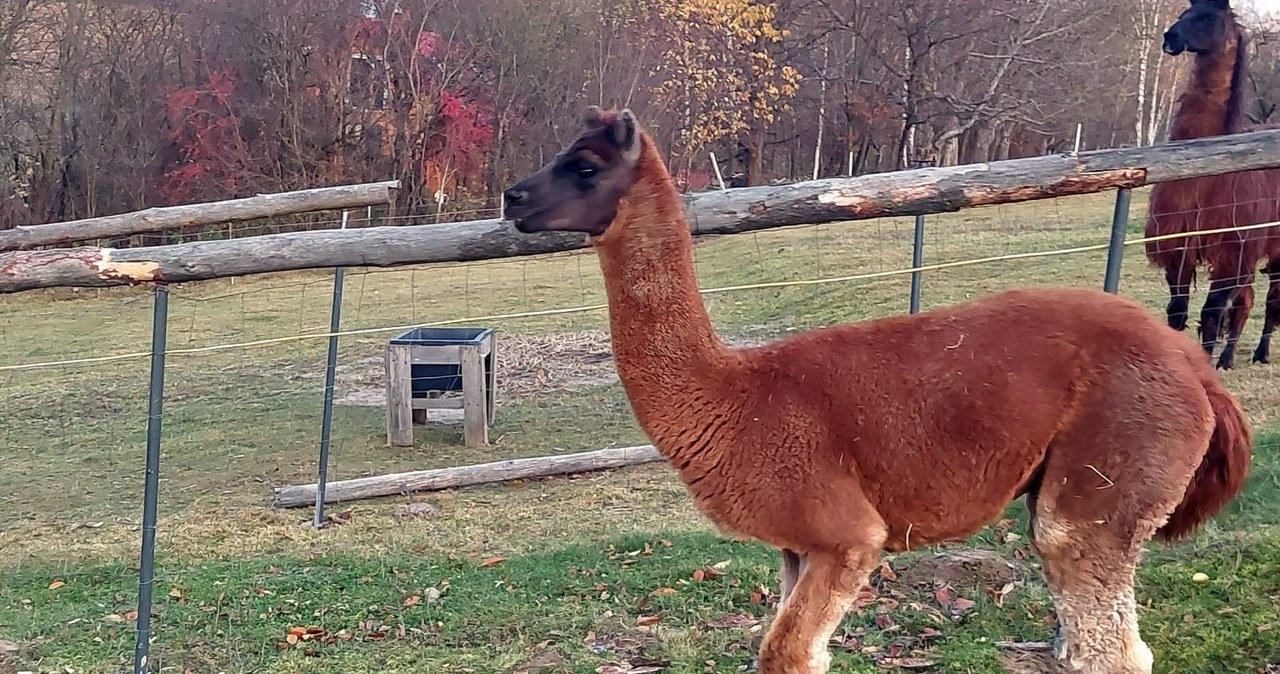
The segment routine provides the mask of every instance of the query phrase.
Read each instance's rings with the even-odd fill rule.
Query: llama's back
[[[1150,195],[1145,231],[1147,238],[1261,224],[1280,221],[1280,169],[1263,169],[1161,183],[1154,186]],[[1239,266],[1251,272],[1261,257],[1280,256],[1280,227],[1267,227],[1145,242],[1146,256],[1153,265],[1166,269],[1205,264],[1221,267]]]
[[[1240,224],[1259,224],[1280,222],[1280,169],[1264,169],[1239,173],[1235,191],[1241,212],[1236,216]],[[1253,230],[1249,234],[1251,238],[1258,240],[1261,248],[1259,255],[1273,260],[1280,259],[1280,224]]]

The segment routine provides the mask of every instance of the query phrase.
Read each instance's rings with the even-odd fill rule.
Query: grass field
[[[735,672],[747,667],[769,616],[777,577],[775,555],[760,545],[724,541],[697,515],[673,473],[663,465],[335,506],[339,522],[319,532],[306,526],[310,512],[271,509],[271,486],[314,482],[326,340],[300,337],[327,331],[332,276],[321,271],[174,287],[165,416],[153,668],[168,672],[605,672]],[[131,663],[146,416],[147,359],[0,370],[0,672],[118,672]],[[488,449],[464,449],[458,423],[420,426],[414,448],[387,448],[381,394],[381,350],[397,326],[603,303],[601,277],[591,252],[479,264],[349,272],[342,327],[365,332],[342,339],[331,476],[336,478],[643,443],[612,371],[603,311],[463,323],[498,327],[500,405]],[[1223,378],[1244,404],[1260,436],[1248,491],[1190,543],[1153,547],[1140,573],[1141,624],[1162,672],[1280,672],[1280,432],[1277,367],[1247,363],[1261,323],[1260,309],[1250,323],[1236,368]],[[1042,642],[1051,636],[1052,610],[1025,537],[1021,503],[971,541],[887,558],[861,605],[837,633],[837,671],[1033,672],[1043,654],[1011,651],[999,642]],[[909,267],[912,222],[895,219],[764,232],[699,242],[697,253],[703,287],[847,276]],[[145,288],[10,295],[0,305],[0,366],[143,353],[149,344],[151,303]],[[943,262],[1106,243],[1111,204],[1109,194],[930,216],[925,262]],[[797,329],[905,312],[909,278],[895,277],[717,293],[706,297],[716,328],[739,343],[768,339]],[[924,274],[924,308],[947,305],[1003,288],[1046,283],[1100,286],[1106,253],[1096,251],[950,268]],[[1160,275],[1131,247],[1120,290],[1161,313],[1166,294]],[[297,337],[262,346],[201,350],[221,345]],[[1146,201],[1140,192],[1133,205],[1135,236]]]

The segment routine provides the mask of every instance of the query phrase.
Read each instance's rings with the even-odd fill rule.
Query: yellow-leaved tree
[[[676,115],[678,121],[670,131],[671,152],[686,170],[709,145],[726,138],[750,132],[763,132],[798,92],[802,76],[795,68],[776,59],[771,50],[789,34],[776,25],[776,5],[756,0],[648,0],[650,37],[662,51],[652,71],[657,80],[653,104]]]

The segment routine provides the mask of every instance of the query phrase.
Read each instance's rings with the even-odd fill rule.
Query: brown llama
[[[1025,494],[1032,517],[1031,538],[1042,562],[1062,630],[1059,655],[1075,671],[1100,674],[1150,674],[1154,656],[1139,635],[1133,581],[1142,546],[1154,536],[1170,541],[1186,536],[1233,498],[1244,482],[1251,459],[1252,428],[1196,344],[1134,302],[1095,290],[1072,288],[1017,289],[929,312],[811,330],[757,348],[730,348],[715,334],[698,289],[688,219],[653,140],[629,111],[605,112],[593,107],[585,114],[586,130],[543,167],[506,191],[505,215],[521,233],[564,231],[588,233],[605,275],[615,364],[633,412],[644,431],[679,475],[702,513],[723,531],[780,549],[783,568],[779,608],[758,654],[761,674],[816,674],[829,669],[827,642],[884,550],[901,551],[969,536],[999,517],[1013,500]]]
[[[1253,278],[1260,259],[1269,259],[1265,269],[1269,279],[1263,335],[1251,360],[1267,364],[1271,337],[1280,319],[1280,228],[1273,227],[1146,243],[1146,255],[1152,264],[1164,270],[1170,293],[1166,322],[1179,331],[1187,326],[1190,290],[1198,265],[1207,264],[1210,270],[1210,290],[1200,313],[1200,342],[1210,358],[1223,331],[1227,336],[1216,366],[1226,370],[1233,366],[1236,346],[1254,301]],[[1227,0],[1191,0],[1191,5],[1163,35],[1163,50],[1174,57],[1187,51],[1195,54],[1194,69],[1179,102],[1170,133],[1172,141],[1231,134],[1265,127],[1244,125],[1247,44],[1245,35]],[[1156,184],[1150,196],[1145,233],[1149,237],[1280,221],[1280,168],[1217,175]]]

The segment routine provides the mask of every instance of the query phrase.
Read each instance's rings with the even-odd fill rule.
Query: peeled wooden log
[[[394,189],[400,188],[399,180],[331,187],[271,194],[207,203],[153,208],[136,212],[65,222],[17,227],[0,231],[0,251],[20,250],[196,226],[219,224],[310,212],[359,208],[389,203]]]
[[[326,483],[325,503],[364,499],[477,485],[496,482],[602,470],[662,461],[664,457],[651,445],[604,449],[558,456],[535,457],[448,468],[399,473],[337,481]],[[315,504],[317,484],[274,488],[274,506],[281,508],[308,506]]]
[[[1044,199],[1223,173],[1280,166],[1280,130],[1268,130],[1134,148],[1103,150],[1073,155],[1052,155],[1005,161],[698,193],[684,198],[693,231],[699,235],[739,233],[780,227],[928,213],[953,212],[963,208]],[[587,246],[585,236],[570,233],[522,235],[503,221],[492,219],[472,222],[290,233],[134,249],[84,248],[0,253],[0,294],[49,287],[96,287],[148,282],[181,282],[264,273],[342,266],[389,267],[411,264],[470,261],[567,251]]]

